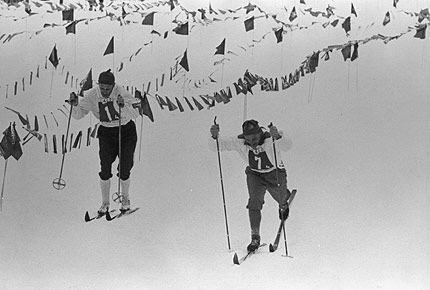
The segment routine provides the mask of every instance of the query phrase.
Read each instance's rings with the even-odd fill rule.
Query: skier
[[[134,163],[134,156],[137,140],[136,126],[133,120],[139,116],[138,112],[133,106],[138,102],[133,96],[122,87],[116,84],[114,74],[109,70],[100,73],[98,80],[98,86],[84,92],[84,96],[79,100],[76,94],[72,92],[68,101],[72,106],[72,116],[76,119],[81,119],[90,112],[101,122],[97,132],[97,137],[99,140],[99,156],[101,169],[99,173],[102,199],[102,204],[98,212],[99,215],[103,215],[109,211],[110,201],[110,192],[112,172],[111,167],[117,156],[120,158],[119,179],[121,190],[121,210],[123,212],[130,210],[130,199],[129,195],[130,179],[130,172]],[[121,156],[119,156],[119,116],[121,116]]]
[[[292,141],[284,135],[282,131],[278,131],[277,126],[269,126],[269,132],[264,128],[259,126],[258,121],[250,119],[244,122],[242,126],[242,133],[236,137],[220,137],[219,134],[220,129],[218,124],[212,125],[210,129],[211,137],[209,140],[209,146],[211,150],[216,151],[217,149],[215,140],[218,139],[219,146],[219,150],[224,151],[237,151],[247,164],[245,172],[247,180],[247,185],[249,197],[247,206],[251,231],[251,243],[247,246],[247,250],[251,252],[255,251],[260,245],[260,225],[262,216],[261,212],[264,202],[264,197],[267,190],[279,205],[279,219],[287,219],[289,214],[289,209],[288,200],[291,194],[287,187],[287,176],[285,167],[281,159],[280,151],[286,151],[292,148]],[[276,152],[273,151],[275,146]],[[276,146],[273,145],[275,141]]]

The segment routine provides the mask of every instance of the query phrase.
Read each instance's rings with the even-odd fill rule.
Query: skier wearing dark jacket
[[[73,105],[72,116],[76,119],[81,119],[90,112],[101,122],[97,132],[97,137],[99,140],[99,156],[101,169],[99,173],[102,198],[102,204],[98,212],[101,216],[109,210],[110,200],[110,191],[112,172],[111,168],[112,164],[119,155],[119,107],[121,107],[121,161],[120,176],[121,196],[121,211],[126,211],[130,209],[129,189],[130,185],[130,172],[133,166],[134,153],[137,141],[137,136],[135,124],[133,120],[138,116],[138,112],[133,106],[136,102],[135,98],[121,86],[115,84],[115,79],[113,74],[110,70],[100,73],[98,81],[98,86],[84,92],[84,96],[79,100],[75,93],[71,93],[68,102]]]
[[[289,213],[288,200],[291,194],[287,187],[287,177],[286,170],[282,161],[280,151],[287,151],[292,148],[292,141],[284,135],[282,131],[278,131],[277,126],[270,126],[269,131],[259,126],[257,120],[246,120],[242,126],[242,133],[236,137],[225,137],[219,136],[219,125],[212,125],[210,129],[211,137],[209,141],[210,150],[217,151],[215,139],[218,139],[219,147],[220,151],[237,151],[247,164],[246,171],[245,169],[249,197],[247,207],[249,213],[249,217],[251,232],[251,243],[247,246],[248,251],[254,251],[260,246],[260,234],[261,212],[264,202],[264,197],[267,190],[270,194],[279,205],[279,217],[286,219]],[[272,146],[275,139],[276,146]],[[277,149],[274,153],[274,147]]]

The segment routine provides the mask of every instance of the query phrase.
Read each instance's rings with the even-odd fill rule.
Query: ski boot
[[[123,214],[124,213],[130,210],[130,201],[129,197],[124,197],[124,195],[121,202],[121,206],[120,210]]]
[[[247,247],[247,251],[249,252],[253,252],[259,248],[260,244],[260,236],[256,234],[253,234],[252,237],[251,242]]]
[[[103,202],[100,208],[97,212],[99,216],[103,216],[104,215],[109,211],[109,206],[110,206],[109,202]]]

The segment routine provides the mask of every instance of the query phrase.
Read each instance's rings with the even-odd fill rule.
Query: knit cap
[[[101,84],[114,85],[115,83],[115,78],[113,74],[109,68],[107,71],[102,72],[99,76],[98,83]]]

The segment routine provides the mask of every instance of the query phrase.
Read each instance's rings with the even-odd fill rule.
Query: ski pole
[[[222,194],[224,211],[225,221],[227,237],[228,245],[229,250],[231,250],[230,242],[228,225],[227,214],[226,205],[224,188],[223,181],[222,171],[220,153],[219,145],[218,136],[216,139],[217,151],[219,167],[220,178]],[[216,118],[217,118],[215,115],[214,121],[214,125],[218,125],[216,122]]]
[[[0,211],[2,211],[3,201],[4,195],[4,191],[6,175],[8,160],[7,158],[5,161],[5,162],[3,178],[1,193],[0,206]]]
[[[65,188],[66,184],[65,180],[63,179],[62,178],[63,169],[64,165],[66,150],[71,120],[73,104],[70,104],[70,109],[68,118],[68,122],[67,127],[65,140],[64,145],[62,149],[63,150],[62,155],[62,160],[60,170],[59,177],[53,180],[53,187],[58,190],[61,190]]]
[[[277,158],[275,141],[276,141],[274,137],[272,136],[273,149],[274,153],[276,176],[277,181],[278,191],[280,190],[280,186],[278,170],[278,165]],[[281,214],[281,219],[283,234],[284,238],[284,242],[286,254],[287,258],[288,256],[287,239],[286,235],[285,224],[285,220],[283,214]],[[268,126],[269,128],[270,129],[273,125],[272,121]]]
[[[122,102],[118,102],[119,112],[119,127],[118,135],[119,141],[118,164],[118,191],[115,195],[114,193],[114,200],[118,201],[120,203],[122,202],[121,185],[120,181],[121,175],[121,149],[121,138],[122,140],[121,133],[121,115],[122,107],[124,107],[124,103]]]

